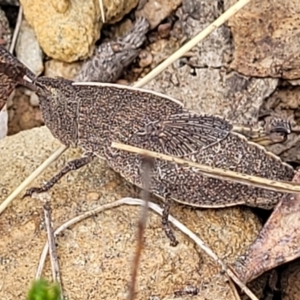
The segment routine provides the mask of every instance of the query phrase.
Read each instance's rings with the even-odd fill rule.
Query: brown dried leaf
[[[232,267],[242,282],[249,282],[263,273],[280,265],[296,259],[300,256],[300,196],[287,194],[282,199],[275,209],[256,239],[246,252],[246,253],[239,257]],[[300,183],[300,172],[297,172],[293,178],[293,182]]]
[[[253,0],[241,11],[229,20],[228,24],[231,28],[235,44],[234,60],[231,65],[233,69],[247,76],[270,77],[282,77],[288,79],[295,79],[300,77],[300,45],[299,41],[300,31],[300,20],[299,16],[300,10],[300,2],[297,0],[285,1],[287,0]],[[229,4],[236,1],[231,0]]]

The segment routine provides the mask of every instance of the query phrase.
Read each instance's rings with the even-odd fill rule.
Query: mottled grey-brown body
[[[140,174],[141,156],[114,149],[110,146],[112,141],[120,142],[158,152],[182,157],[196,162],[247,174],[254,175],[276,180],[291,180],[294,173],[293,169],[278,158],[265,150],[262,146],[249,142],[242,136],[231,131],[231,125],[226,121],[217,117],[200,115],[185,110],[177,101],[163,95],[149,91],[108,84],[82,84],[60,79],[53,79],[42,77],[36,80],[37,89],[45,121],[53,135],[69,146],[78,146],[101,157],[106,159],[111,167],[126,179],[139,187],[143,187]],[[272,208],[281,197],[281,193],[212,178],[203,175],[196,169],[179,165],[156,159],[150,191],[164,198],[167,192],[171,198],[179,202],[200,207],[222,207],[242,204],[264,208]]]
[[[145,187],[141,174],[142,156],[111,148],[111,142],[120,142],[165,154],[177,156],[203,164],[216,167],[275,180],[291,180],[294,174],[294,170],[274,155],[267,152],[262,146],[250,142],[244,137],[232,131],[232,124],[218,117],[201,115],[185,110],[177,100],[154,92],[110,84],[77,83],[63,79],[55,79],[44,77],[37,78],[0,45],[0,79],[5,92],[0,93],[0,100],[6,101],[7,91],[19,83],[36,91],[40,99],[40,105],[46,125],[55,137],[68,146],[81,147],[87,152],[86,156],[68,163],[63,169],[42,187],[29,189],[24,196],[30,195],[34,192],[40,193],[49,190],[65,173],[79,168],[90,162],[95,155],[106,159],[110,166],[127,180],[140,187]],[[273,207],[281,197],[281,193],[206,176],[197,169],[155,159],[154,164],[150,191],[158,196],[165,199],[162,223],[172,245],[176,245],[177,241],[168,225],[169,203],[172,199],[185,204],[200,207],[224,207],[242,204],[269,209]],[[286,133],[286,126],[282,127]]]

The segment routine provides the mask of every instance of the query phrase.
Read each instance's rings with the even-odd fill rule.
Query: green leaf
[[[34,281],[31,288],[28,293],[27,298],[27,300],[60,300],[60,292],[59,285],[56,283],[50,283],[43,279],[39,279],[41,280]]]

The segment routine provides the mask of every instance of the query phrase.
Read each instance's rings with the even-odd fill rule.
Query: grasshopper
[[[141,188],[145,186],[141,174],[142,156],[111,148],[111,142],[118,142],[165,154],[181,157],[198,163],[275,180],[292,180],[294,173],[293,168],[274,155],[266,151],[264,147],[247,139],[241,134],[234,131],[231,123],[217,116],[199,114],[185,109],[178,100],[152,91],[120,85],[103,83],[87,83],[75,82],[61,78],[36,77],[5,49],[0,48],[0,72],[15,84],[21,84],[35,91],[39,97],[41,109],[45,123],[53,135],[68,147],[79,147],[85,150],[83,157],[69,162],[61,171],[41,187],[35,187],[28,190],[24,196],[31,196],[34,192],[39,193],[47,191],[63,176],[70,171],[78,169],[91,162],[96,156],[106,160],[110,167],[130,182]],[[150,192],[164,200],[162,223],[165,231],[173,246],[177,245],[177,241],[168,223],[169,212],[172,201],[196,207],[215,208],[243,205],[268,209],[273,208],[282,196],[282,193],[239,183],[213,178],[202,174],[199,170],[158,159],[154,160],[150,188]],[[279,135],[289,130],[285,123],[276,122],[269,132],[276,133],[277,123]]]

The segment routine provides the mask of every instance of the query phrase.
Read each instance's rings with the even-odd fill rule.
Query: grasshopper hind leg
[[[171,199],[170,194],[166,194],[163,206],[162,221],[162,226],[164,231],[166,235],[169,239],[170,241],[170,245],[174,247],[178,245],[178,242],[171,227],[170,226],[169,220],[168,220],[170,208],[172,204],[173,200]]]

